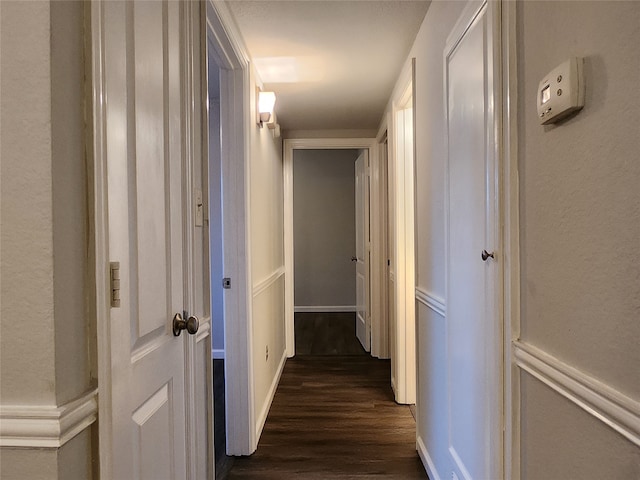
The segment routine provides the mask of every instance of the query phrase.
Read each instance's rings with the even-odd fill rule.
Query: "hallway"
[[[228,479],[338,479],[353,478],[428,479],[415,448],[415,423],[408,406],[400,406],[394,402],[390,382],[390,363],[386,360],[377,360],[368,355],[336,356],[298,356],[287,361],[256,453],[250,457],[241,457],[234,460]]]

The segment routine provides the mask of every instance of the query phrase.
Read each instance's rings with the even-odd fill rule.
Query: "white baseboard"
[[[421,437],[417,436],[416,445],[418,453],[427,472],[429,479],[434,480],[440,480],[441,478],[438,474],[434,463],[427,450]]]
[[[96,421],[98,410],[98,392],[95,388],[82,396],[61,406],[54,406],[44,405],[40,406],[6,405],[0,406],[0,447],[52,448],[59,448],[77,435]]]
[[[224,359],[225,357],[225,350],[223,349],[216,349],[212,348],[212,358],[215,359]]]
[[[328,312],[357,312],[357,305],[343,305],[341,306],[294,306],[294,312],[296,313],[317,312],[321,313]]]
[[[276,375],[275,375],[269,390],[267,394],[267,398],[259,415],[256,426],[256,444],[258,443],[267,418],[278,385],[287,359],[286,350],[282,356],[278,367]]]

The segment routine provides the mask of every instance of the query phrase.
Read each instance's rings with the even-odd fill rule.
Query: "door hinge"
[[[110,301],[111,307],[117,308],[120,307],[120,262],[110,262]]]
[[[224,277],[222,281],[222,285],[224,289],[230,289],[231,287],[231,281],[230,277]]]

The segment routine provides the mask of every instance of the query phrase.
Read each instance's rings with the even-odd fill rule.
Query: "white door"
[[[209,271],[195,270],[191,259],[198,243],[188,202],[193,174],[188,152],[198,149],[195,138],[187,134],[187,50],[194,40],[185,33],[194,13],[181,2],[106,2],[91,10],[101,9],[101,16],[104,87],[109,240],[108,244],[110,261],[120,263],[112,286],[119,301],[112,303],[110,323],[110,396],[109,385],[100,386],[101,402],[110,402],[111,420],[107,427],[109,441],[111,464],[108,468],[113,479],[186,479],[211,472],[208,455],[202,447],[208,436],[208,416],[194,422],[195,411],[208,411],[206,379],[211,357],[203,347],[204,357],[196,354],[196,336],[181,330],[175,332],[174,316],[188,317],[184,310],[195,307],[196,272],[205,277]],[[206,344],[206,335],[199,333],[198,343]],[[187,324],[195,331],[195,319]]]
[[[368,320],[369,285],[368,280],[369,245],[368,190],[368,154],[367,150],[362,150],[355,162],[355,173],[356,239],[356,305],[357,309],[356,322],[356,335],[365,350],[370,352],[370,324]]]
[[[494,6],[475,2],[467,8],[448,40],[445,54],[446,100],[448,119],[447,234],[447,343],[449,399],[449,452],[459,478],[483,480],[502,477],[501,462],[502,449],[501,436],[502,360],[501,323],[497,297],[500,287],[497,264],[500,260],[498,247],[496,142],[498,127],[495,123],[499,110],[497,80],[492,73],[498,58],[494,51],[493,33],[497,27]],[[496,258],[486,257],[485,249]]]

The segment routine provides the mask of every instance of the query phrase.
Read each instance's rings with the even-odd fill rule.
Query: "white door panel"
[[[500,478],[500,418],[501,370],[499,366],[502,353],[498,333],[499,316],[492,301],[497,287],[494,261],[483,262],[480,252],[494,246],[493,232],[497,225],[495,205],[491,200],[495,180],[493,166],[496,159],[494,152],[493,89],[490,16],[492,11],[485,6],[475,18],[467,13],[469,17],[458,42],[451,46],[445,59],[447,87],[448,136],[447,289],[448,380],[450,405],[449,428],[449,450],[459,475],[468,479]]]
[[[192,381],[187,381],[184,373],[194,367],[189,359],[196,339],[185,332],[175,337],[172,326],[174,315],[190,307],[190,295],[186,288],[193,267],[189,265],[185,239],[191,238],[187,220],[186,184],[192,179],[187,174],[184,139],[186,104],[184,84],[185,8],[182,2],[106,2],[99,5],[103,13],[106,154],[108,197],[109,253],[111,261],[119,263],[120,306],[111,309],[110,333],[111,383],[111,409],[111,445],[100,448],[112,448],[112,477],[118,479],[194,478],[193,467],[188,467],[188,459],[195,456],[189,449],[186,422],[193,402]],[[207,415],[197,428],[207,432]],[[206,467],[207,455],[197,461]]]

